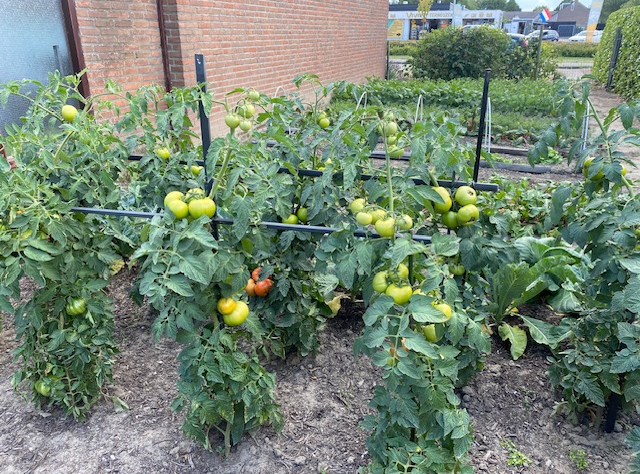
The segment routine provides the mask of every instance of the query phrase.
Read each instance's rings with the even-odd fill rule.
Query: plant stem
[[[385,153],[386,169],[387,183],[389,203],[389,213],[393,215],[394,209],[394,199],[392,181],[391,165],[386,134],[383,133]]]
[[[209,194],[212,199],[213,199],[222,179],[222,177],[226,172],[231,156],[231,147],[227,147],[227,152],[220,169],[218,172],[218,177],[215,181],[213,186]]]

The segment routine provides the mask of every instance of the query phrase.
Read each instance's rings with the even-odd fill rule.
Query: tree
[[[599,22],[602,23],[606,22],[610,14],[620,9],[629,0],[604,0],[600,16]]]
[[[479,9],[478,0],[461,0],[456,3],[463,5],[468,9],[471,10],[477,10]]]
[[[433,2],[433,0],[420,0],[418,4],[418,10],[421,14],[423,19],[426,19],[430,9]]]
[[[533,9],[533,12],[541,12],[545,9],[548,9],[549,11],[553,11],[546,6],[538,6]]]
[[[503,10],[504,12],[506,6],[507,0],[478,0],[479,8],[482,10]]]
[[[628,8],[638,6],[640,6],[640,0],[629,0],[620,7],[623,8]]]
[[[504,11],[522,11],[521,7],[519,5],[516,1],[517,0],[508,0],[505,6]]]

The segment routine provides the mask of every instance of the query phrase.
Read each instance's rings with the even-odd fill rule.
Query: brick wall
[[[113,79],[123,86],[126,91],[133,91],[144,85],[153,83],[164,84],[164,76],[156,4],[155,0],[76,0],[75,3],[83,53],[88,72],[90,92],[93,94],[103,92],[106,79]]]
[[[205,56],[208,81],[217,98],[235,87],[250,86],[271,96],[280,85],[288,92],[293,92],[292,78],[306,72],[317,74],[323,83],[343,79],[358,82],[370,76],[383,76],[385,71],[386,33],[388,2],[383,0],[361,0],[357,2],[338,0],[250,0],[244,3],[220,0],[163,0],[171,80],[174,86],[193,85],[195,81],[194,55],[199,52]],[[75,0],[84,56],[88,68],[91,92],[99,92],[106,78],[112,77],[130,90],[151,82],[164,83],[159,31],[155,0]],[[222,131],[222,113],[214,109],[213,120],[214,135]]]

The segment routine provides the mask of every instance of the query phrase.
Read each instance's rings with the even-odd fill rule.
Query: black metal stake
[[[206,162],[207,154],[211,143],[210,120],[204,109],[202,101],[199,101],[199,115],[201,128],[203,161],[205,177],[205,194],[209,195],[213,186],[213,170],[208,170]],[[202,91],[206,93],[206,72],[205,68],[204,55],[195,53],[196,80]],[[212,234],[217,241],[219,238],[219,231],[217,223],[212,220]],[[214,200],[214,195],[210,197]]]
[[[480,118],[477,143],[476,148],[476,153],[474,166],[473,179],[474,184],[478,179],[483,136],[485,125],[485,120],[488,103],[489,84],[490,80],[491,69],[487,68],[485,71],[484,83],[480,114]]]
[[[621,394],[613,392],[610,397],[607,406],[607,412],[605,422],[604,430],[606,433],[610,433],[614,431],[616,419],[620,404]]]
[[[622,27],[617,27],[616,32],[611,59],[609,66],[608,77],[606,86],[606,90],[610,90],[613,83],[613,76],[614,70],[616,66],[622,40]]]
[[[199,103],[199,114],[202,138],[202,146],[206,186],[205,190],[207,194],[210,192],[213,185],[212,177],[209,172],[206,165],[206,158],[211,142],[210,122],[208,116],[205,112],[202,100]],[[200,54],[195,54],[196,80],[200,86],[202,91],[206,93],[206,72],[205,68],[204,55]]]

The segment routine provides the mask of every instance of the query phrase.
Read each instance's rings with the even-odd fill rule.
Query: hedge
[[[601,39],[600,45],[594,61],[592,72],[601,83],[607,83],[609,65],[611,58],[616,31],[617,27],[621,27],[623,37],[617,64],[613,76],[613,83],[615,92],[627,100],[640,97],[640,27],[640,6],[618,10],[610,15]]]
[[[391,56],[409,56],[413,55],[416,50],[417,41],[413,40],[401,41],[397,40],[389,41],[389,50]]]
[[[552,44],[551,45],[555,55],[561,57],[594,57],[598,49],[598,44],[596,43],[563,42],[557,42]]]

